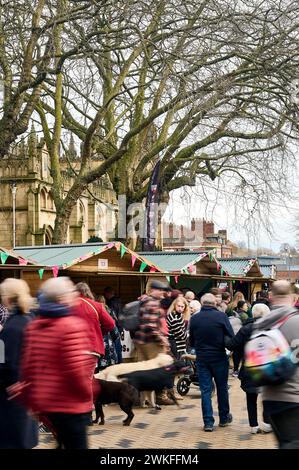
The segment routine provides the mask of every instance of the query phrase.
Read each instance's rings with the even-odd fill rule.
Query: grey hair
[[[270,311],[269,307],[265,304],[261,303],[256,303],[252,308],[252,317],[256,319],[262,317],[267,314],[271,312]]]
[[[189,307],[196,310],[196,312],[199,312],[201,309],[201,303],[197,300],[193,300],[189,303]]]
[[[208,293],[206,294],[205,294],[201,297],[200,302],[204,307],[204,305],[209,306],[216,306],[217,300],[215,296],[212,294]]]
[[[58,277],[49,279],[42,285],[41,290],[42,293],[46,299],[54,302],[59,300],[63,296],[75,290],[75,286],[69,277]]]

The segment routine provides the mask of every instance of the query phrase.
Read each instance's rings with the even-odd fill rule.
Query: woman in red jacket
[[[66,449],[87,449],[87,439],[86,428],[93,405],[92,394],[92,381],[94,369],[94,357],[91,353],[94,346],[86,332],[88,327],[84,319],[70,313],[77,299],[77,293],[74,285],[70,279],[65,277],[48,279],[43,285],[39,299],[40,305],[36,313],[40,317],[31,322],[26,330],[25,341],[21,371],[21,380],[23,380],[23,390],[22,397],[23,401],[32,412],[40,416],[42,421],[54,430],[58,440]]]
[[[105,348],[103,336],[112,331],[115,326],[115,322],[101,303],[95,301],[92,293],[89,287],[86,283],[81,282],[81,283],[76,284],[76,289],[80,296],[77,301],[75,306],[72,311],[72,312],[85,320],[87,328],[85,333],[89,335],[92,345],[92,350],[95,355],[95,368],[98,362],[98,358],[105,355]]]

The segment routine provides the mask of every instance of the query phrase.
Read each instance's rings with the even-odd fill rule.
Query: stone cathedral
[[[49,156],[43,141],[38,139],[33,130],[27,142],[18,144],[0,163],[0,246],[7,248],[13,248],[13,214],[15,214],[15,234],[16,246],[26,246],[51,244],[55,219],[55,206],[51,193],[52,181],[49,162]],[[72,211],[67,237],[67,243],[84,243],[91,237],[96,236],[107,242],[110,233],[113,238],[113,231],[116,221],[117,200],[108,176],[104,176],[89,187],[89,191],[82,194]],[[62,156],[61,166],[63,170],[64,186],[66,190],[71,186],[73,180],[69,162],[75,170],[78,160],[73,142],[71,141],[66,155]],[[15,205],[15,213],[13,209],[13,199],[12,188],[14,184],[16,188]],[[94,166],[100,162],[92,160],[90,166]]]

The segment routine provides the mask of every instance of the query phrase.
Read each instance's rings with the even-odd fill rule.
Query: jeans
[[[199,381],[199,385],[201,393],[201,402],[203,419],[206,426],[212,426],[214,422],[212,403],[212,397],[211,399],[213,383],[212,378],[216,383],[218,406],[220,424],[227,422],[229,415],[228,379],[229,366],[229,362],[227,357],[224,358],[216,361],[207,361],[197,360],[197,368]]]
[[[88,449],[87,440],[87,435],[86,426],[88,425],[90,418],[90,413],[73,414],[61,413],[49,413],[45,415],[45,416],[51,427],[55,432],[58,443],[62,445],[66,449]]]
[[[278,441],[280,449],[299,449],[299,406],[294,408],[287,409],[278,413],[272,414],[270,416],[270,421],[272,425],[273,430]]]

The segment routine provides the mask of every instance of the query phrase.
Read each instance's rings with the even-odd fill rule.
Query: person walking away
[[[22,347],[26,328],[33,319],[32,311],[34,304],[34,300],[30,295],[29,287],[25,281],[19,279],[7,278],[0,286],[0,294],[5,310],[9,312],[0,335],[0,339],[4,344],[5,362],[0,359],[0,449],[29,449],[35,447],[38,443],[38,422],[30,417],[25,407],[14,401],[10,400],[7,389],[20,380],[20,362],[22,354]]]
[[[92,384],[94,369],[93,343],[90,336],[86,334],[88,327],[86,321],[79,316],[71,313],[78,299],[78,294],[74,285],[68,277],[56,277],[48,280],[41,286],[40,303],[37,313],[39,318],[30,323],[26,331],[23,359],[21,363],[21,382],[24,386],[21,394],[21,398],[32,412],[40,416],[41,420],[52,430],[60,445],[67,449],[87,449],[87,435],[86,428],[93,405]]]
[[[149,293],[148,295],[144,295],[140,298],[139,325],[135,332],[133,340],[137,353],[138,362],[155,358],[160,353],[169,353],[169,344],[162,321],[162,313],[160,303],[168,289],[167,285],[159,281],[153,281],[150,286]],[[166,389],[156,396],[158,405],[172,405],[173,401],[168,398]]]
[[[214,295],[210,294],[205,294],[201,299],[202,308],[200,313],[192,316],[190,322],[190,346],[195,348],[199,383],[201,394],[202,413],[204,422],[204,430],[210,432],[214,430],[214,421],[211,394],[212,396],[213,380],[215,380],[217,391],[219,418],[219,426],[223,427],[232,422],[232,416],[230,413],[228,391],[228,380],[229,362],[226,354],[224,336],[234,337],[233,331],[227,316],[216,308],[216,299]]]
[[[210,289],[210,293],[215,296],[216,300],[216,308],[221,311],[223,311],[222,308],[222,291],[221,289],[217,287],[214,287]]]
[[[238,318],[241,326],[233,338],[230,338],[225,341],[226,348],[232,351],[240,357],[242,361],[241,367],[238,376],[241,382],[241,388],[246,394],[246,398],[248,418],[252,435],[262,431],[265,432],[269,432],[273,430],[265,413],[263,413],[263,421],[259,427],[258,423],[257,408],[257,399],[260,392],[259,388],[256,387],[245,372],[244,365],[244,348],[252,333],[254,322],[258,319],[269,313],[270,309],[264,304],[256,304],[253,308],[253,318],[249,318],[243,326]]]
[[[294,303],[291,285],[288,281],[280,280],[273,283],[270,296],[271,308],[271,313],[255,323],[253,329],[254,334],[273,327],[279,321],[285,321],[279,328],[289,344],[293,354],[293,359],[297,365],[296,369],[293,375],[283,383],[279,385],[270,385],[262,387],[262,396],[265,413],[268,415],[278,442],[281,449],[299,449],[299,378],[298,355],[299,321],[298,310],[294,307]]]
[[[86,334],[91,336],[92,350],[95,355],[94,359],[96,368],[99,359],[105,356],[105,349],[103,337],[115,328],[115,322],[101,303],[95,301],[92,293],[89,287],[86,283],[81,282],[81,283],[76,284],[76,289],[79,295],[77,302],[73,308],[72,313],[79,316],[85,320],[87,328],[86,330]]]

